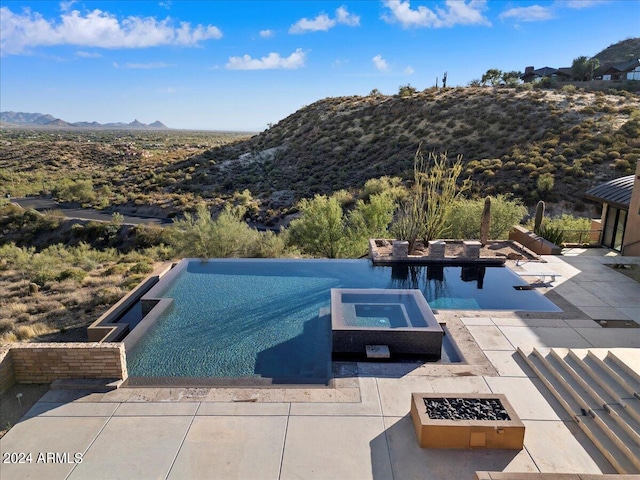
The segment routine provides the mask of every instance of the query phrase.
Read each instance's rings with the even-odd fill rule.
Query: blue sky
[[[430,87],[448,71],[448,86],[465,85],[491,68],[523,71],[526,65],[568,67],[576,56],[595,54],[616,41],[640,35],[640,0],[570,0],[536,1],[492,0],[268,1],[25,1],[1,0],[0,17],[0,110],[48,113],[68,121],[131,122],[134,118],[148,124],[158,119],[173,128],[260,131],[304,106],[329,96],[365,95],[375,88],[386,94],[396,93],[401,85],[410,84],[419,89]]]

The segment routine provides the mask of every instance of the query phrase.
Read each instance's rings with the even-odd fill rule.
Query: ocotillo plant
[[[539,230],[540,226],[541,226],[544,215],[545,209],[545,205],[544,201],[539,201],[536,208],[534,224],[534,232],[540,231]]]
[[[485,199],[484,206],[481,218],[480,232],[481,236],[481,242],[483,246],[487,243],[489,235],[491,219],[491,197],[487,196]]]

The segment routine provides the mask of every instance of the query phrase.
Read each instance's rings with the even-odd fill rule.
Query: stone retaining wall
[[[13,359],[10,353],[10,348],[7,346],[3,346],[0,350],[0,394],[1,394],[8,390],[16,383],[14,371],[14,366]]]
[[[55,380],[62,379],[127,379],[127,371],[124,345],[120,343],[32,343],[24,344],[14,343],[4,347],[0,352],[0,393],[4,392],[15,383],[50,383]]]

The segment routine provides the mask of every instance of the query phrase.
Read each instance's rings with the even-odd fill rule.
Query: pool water
[[[202,261],[185,259],[186,266],[179,266],[146,295],[173,298],[172,304],[126,353],[130,377],[262,377],[283,381],[324,382],[329,376],[331,365],[331,326],[329,316],[319,317],[319,309],[330,306],[330,288],[419,288],[433,309],[467,309],[561,311],[538,292],[530,290],[517,291],[512,286],[527,284],[507,268],[493,267],[470,269],[466,267],[447,267],[435,269],[424,266],[399,268],[373,266],[369,260],[315,260],[243,259]],[[383,314],[375,307],[372,312],[358,311],[357,316],[364,322],[397,322],[402,312],[390,311]]]

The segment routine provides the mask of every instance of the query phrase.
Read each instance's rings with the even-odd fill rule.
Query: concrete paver
[[[165,478],[179,450],[192,419],[188,416],[151,416],[147,417],[112,417],[83,458],[83,462],[77,465],[69,477],[69,480],[85,479],[90,480],[121,478],[134,478],[138,479]]]
[[[519,327],[502,326],[498,327],[501,332],[510,343],[515,347],[527,348],[528,347],[557,347],[586,348],[591,346],[588,341],[572,328],[538,327],[523,328]]]
[[[315,417],[291,416],[289,422],[280,478],[284,480],[293,479],[350,479],[359,480],[392,478],[390,456],[382,417]]]
[[[619,347],[625,347],[629,348],[634,347],[640,347],[640,328],[603,328],[599,330],[588,328],[583,329],[579,328],[577,330],[593,347],[606,347],[610,348]]]
[[[414,376],[407,376],[399,379],[393,378],[378,378],[377,383],[383,415],[388,416],[401,416],[408,415],[411,407],[411,392],[425,392],[429,393],[434,392],[431,381],[432,377]]]
[[[170,480],[218,478],[222,479],[251,478],[278,479],[287,423],[287,416],[197,416],[193,422],[168,477]]]
[[[613,468],[573,422],[551,421],[525,421],[525,447],[541,472],[546,473],[616,473]]]
[[[108,417],[52,417],[41,416],[26,419],[13,426],[9,433],[0,439],[0,454],[22,453],[31,454],[31,461],[27,463],[1,463],[0,470],[2,480],[22,479],[27,478],[48,480],[66,478],[75,466],[75,453],[83,454],[82,461],[87,461],[85,452],[96,438],[109,419]],[[68,455],[69,458],[50,461],[48,456],[41,460],[39,454],[47,454],[48,452]]]
[[[121,403],[113,415],[116,416],[194,416],[198,408],[200,403],[186,402],[169,403],[167,402],[160,403],[152,402],[140,402],[136,403]]]
[[[540,380],[536,378],[498,377],[484,377],[490,388],[492,393],[502,393],[506,395],[509,402],[514,408],[519,417],[523,420],[571,420],[570,416],[551,395],[546,389]]]
[[[500,376],[511,377],[535,377],[535,373],[528,367],[517,352],[509,351],[485,351],[484,353],[496,369]]]
[[[482,350],[515,350],[514,346],[509,342],[500,329],[496,326],[468,326],[467,328],[474,338],[476,342]]]
[[[119,404],[115,403],[89,403],[85,402],[69,403],[50,403],[40,402],[35,405],[25,414],[25,418],[39,416],[78,417],[110,417],[115,411]]]

